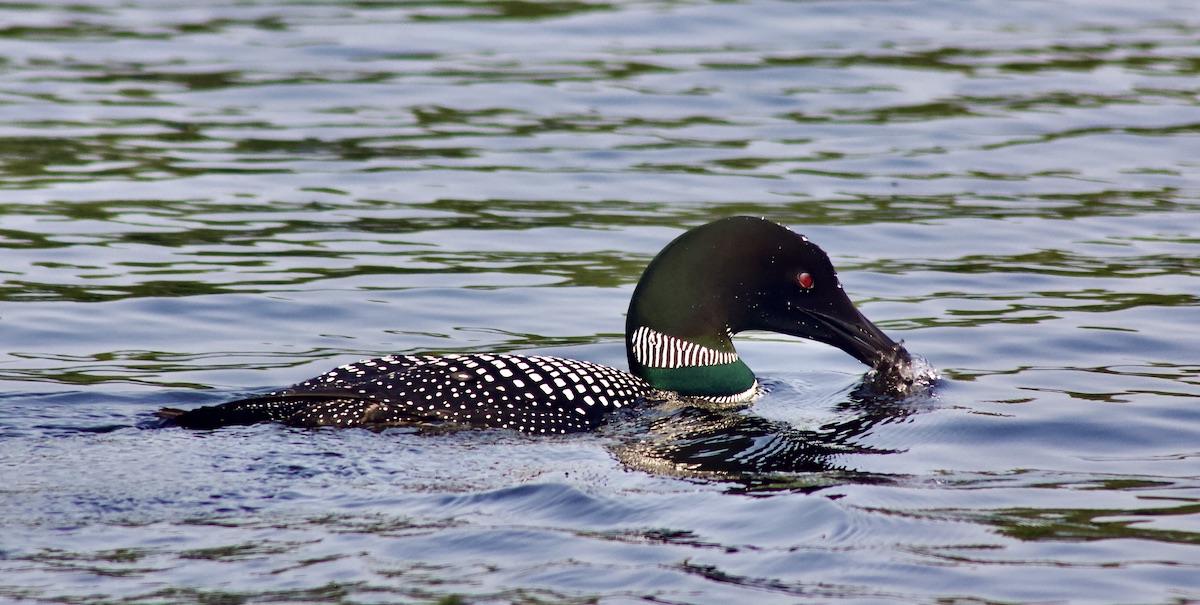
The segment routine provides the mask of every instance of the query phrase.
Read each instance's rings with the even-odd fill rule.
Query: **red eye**
[[[806,273],[800,273],[797,277],[797,281],[800,287],[806,290],[813,288],[814,284],[814,279],[809,273],[805,272]]]

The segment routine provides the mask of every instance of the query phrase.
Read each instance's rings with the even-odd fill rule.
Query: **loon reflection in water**
[[[690,479],[713,480],[733,484],[732,492],[811,491],[849,482],[861,484],[891,483],[896,476],[861,472],[848,465],[847,455],[888,454],[897,451],[864,445],[861,439],[879,425],[899,421],[924,409],[932,392],[923,390],[902,398],[879,393],[870,375],[852,387],[834,408],[835,418],[820,422],[792,422],[761,417],[744,408],[708,407],[671,404],[654,406],[649,412],[621,420],[612,432],[621,440],[613,449],[617,458],[628,467],[656,475],[666,475]],[[785,398],[804,396],[785,384],[770,380],[766,388]]]
[[[671,242],[649,264],[633,293],[626,322],[626,349],[630,373],[593,363],[555,357],[504,354],[396,355],[352,363],[288,388],[265,395],[187,411],[164,407],[158,417],[182,427],[204,429],[271,421],[302,427],[322,426],[379,428],[434,424],[511,429],[534,434],[563,433],[591,430],[607,422],[615,411],[652,401],[678,397],[705,405],[739,406],[755,399],[762,391],[756,377],[736,353],[731,337],[744,330],[764,330],[815,340],[838,347],[871,368],[866,383],[876,393],[902,397],[931,378],[928,372],[914,370],[913,358],[858,311],[843,290],[828,256],[807,238],[762,218],[730,217],[692,229]]]

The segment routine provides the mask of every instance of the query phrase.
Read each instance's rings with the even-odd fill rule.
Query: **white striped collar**
[[[720,351],[656,331],[644,326],[636,328],[631,338],[632,349],[635,360],[647,368],[673,368],[706,366],[726,364],[738,361],[738,353],[731,351]]]

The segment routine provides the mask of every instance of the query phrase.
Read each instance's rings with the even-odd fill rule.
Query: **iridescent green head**
[[[751,397],[757,385],[754,376],[736,354],[731,336],[744,330],[765,330],[811,339],[838,347],[873,368],[908,360],[908,353],[861,314],[845,294],[827,254],[805,237],[767,220],[750,217],[729,217],[692,229],[668,244],[649,264],[633,294],[627,318],[626,347],[631,371],[657,388],[689,395],[731,399]]]

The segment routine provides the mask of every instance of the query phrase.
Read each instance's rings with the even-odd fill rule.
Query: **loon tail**
[[[228,426],[247,425],[272,421],[285,421],[302,408],[312,404],[314,399],[312,395],[298,396],[299,395],[272,395],[243,399],[213,406],[207,406],[187,411],[175,408],[165,407],[155,412],[156,416],[167,424],[193,429],[213,429]]]
[[[180,416],[187,413],[186,411],[177,408],[163,407],[153,413],[158,419],[169,422],[173,422]]]
[[[214,429],[227,426],[249,425],[265,422],[278,422],[290,426],[312,428],[322,426],[348,427],[357,426],[378,428],[417,423],[427,423],[431,420],[364,397],[358,397],[342,392],[329,393],[305,392],[301,393],[281,393],[243,399],[213,406],[206,406],[187,411],[166,407],[157,410],[154,414],[166,424],[192,429]]]

